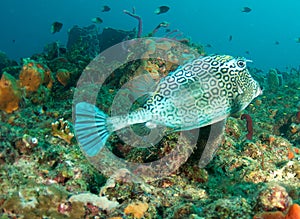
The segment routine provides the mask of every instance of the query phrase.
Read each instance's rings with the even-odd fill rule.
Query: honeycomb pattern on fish
[[[146,110],[151,112],[152,116],[152,121],[157,124],[164,125],[177,129],[184,130],[208,125],[221,120],[231,113],[235,113],[245,108],[253,98],[257,96],[260,92],[259,86],[257,82],[253,80],[246,67],[246,59],[242,58],[236,58],[226,55],[214,55],[197,59],[192,62],[185,65],[162,79],[151,99],[149,99],[145,106]]]

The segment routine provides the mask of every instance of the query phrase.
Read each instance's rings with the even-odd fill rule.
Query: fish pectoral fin
[[[238,92],[239,94],[243,94],[244,92],[239,84],[238,86],[237,84]]]
[[[145,123],[138,123],[130,126],[135,135],[133,135],[132,134],[131,139],[133,142],[132,146],[141,148],[146,147],[153,146],[160,142],[163,137],[165,134],[165,128],[167,127],[158,125],[155,128],[149,129],[146,125]]]
[[[152,129],[157,127],[157,124],[150,122],[148,122],[145,124],[147,128]]]
[[[139,123],[131,125],[131,127],[135,133],[139,135],[140,136],[144,136],[148,135],[151,131],[153,129],[157,128],[157,124],[151,122],[148,122],[144,123]]]
[[[225,128],[226,120],[227,119],[225,119],[211,125],[211,128],[208,140],[207,141],[205,147],[203,151],[199,162],[199,166],[200,168],[204,168],[212,159],[215,153],[219,146],[222,142],[222,140]]]
[[[137,134],[139,136],[145,136],[149,134],[151,130],[149,127],[147,127],[146,123],[138,123],[134,124],[130,126],[136,135]]]

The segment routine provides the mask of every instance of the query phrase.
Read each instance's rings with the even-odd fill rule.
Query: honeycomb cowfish
[[[229,116],[246,108],[254,98],[263,93],[259,85],[252,77],[247,69],[246,65],[250,60],[240,57],[236,58],[228,55],[214,55],[210,56],[206,56],[195,59],[181,66],[160,80],[157,84],[153,92],[147,100],[143,108],[131,112],[126,115],[114,116],[110,117],[92,104],[85,102],[81,102],[76,105],[75,129],[77,138],[87,156],[95,156],[104,146],[108,138],[113,132],[134,124],[143,123],[150,129],[157,126],[169,127],[175,131],[179,131],[190,130],[210,125],[224,120]]]

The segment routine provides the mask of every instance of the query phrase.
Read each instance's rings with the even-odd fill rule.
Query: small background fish
[[[111,10],[111,8],[109,7],[110,6],[104,5],[102,9],[102,12],[107,12]]]
[[[97,17],[93,18],[90,20],[94,23],[99,24],[103,23],[103,20],[101,18]]]
[[[240,10],[243,12],[248,13],[252,11],[252,9],[248,7],[244,7]]]
[[[170,8],[167,6],[162,6],[158,7],[157,9],[155,9],[154,13],[158,15],[160,14],[167,13],[165,12],[169,11]]]
[[[52,34],[53,34],[60,31],[63,25],[61,22],[56,22],[58,21],[54,22],[53,23],[51,26],[51,30],[50,30]]]

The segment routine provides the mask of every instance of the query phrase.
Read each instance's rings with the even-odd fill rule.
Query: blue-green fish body
[[[158,125],[172,128],[176,131],[189,130],[210,125],[225,119],[231,114],[236,113],[246,108],[253,99],[262,93],[258,83],[252,78],[246,66],[247,60],[243,58],[236,58],[226,55],[216,55],[212,56],[207,56],[196,59],[182,66],[162,79],[158,84],[154,92],[146,103],[143,109],[135,111],[127,115],[109,117],[104,113],[89,103],[83,102],[76,105],[76,117],[75,128],[79,142],[82,146],[84,150],[89,156],[93,156],[97,154],[105,144],[108,137],[115,131],[134,124],[141,123],[146,123],[147,127],[151,128]]]

